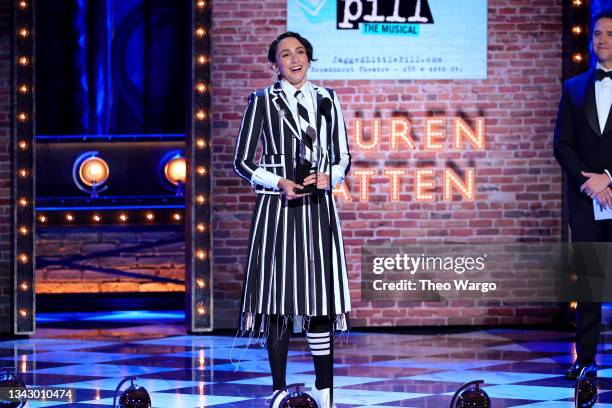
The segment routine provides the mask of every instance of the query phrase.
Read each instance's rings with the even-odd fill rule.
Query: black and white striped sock
[[[318,333],[312,333],[308,332],[307,335],[308,344],[310,349],[313,356],[321,356],[330,355],[330,340],[331,342],[330,332]]]
[[[326,315],[325,317],[313,317],[310,322],[307,334],[307,339],[314,363],[316,377],[315,384],[316,388],[320,390],[331,387],[332,379],[332,373],[331,362],[332,364],[330,323],[329,319]]]

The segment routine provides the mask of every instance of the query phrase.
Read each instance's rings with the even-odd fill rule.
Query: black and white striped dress
[[[315,194],[299,199],[288,201],[280,194],[276,184],[280,177],[293,179],[296,145],[299,136],[298,119],[278,81],[275,85],[251,94],[243,118],[235,152],[235,170],[243,178],[253,184],[258,195],[252,219],[244,276],[240,329],[249,332],[265,332],[269,316],[330,316],[336,319],[336,328],[343,331],[347,325],[346,317],[351,308],[343,240],[337,209],[332,194],[328,191],[318,190]],[[318,142],[321,148],[319,171],[329,173],[328,138],[332,137],[332,186],[341,183],[350,165],[345,123],[337,96],[333,91],[310,84],[317,111]],[[325,115],[318,111],[325,97],[331,100],[331,113]],[[260,139],[264,150],[259,163],[255,165],[255,155]]]

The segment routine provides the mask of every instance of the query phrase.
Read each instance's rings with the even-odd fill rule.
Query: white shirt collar
[[[601,69],[606,72],[612,71],[612,69],[608,69],[604,68],[598,61],[596,68],[597,69]]]
[[[281,87],[285,93],[288,97],[294,99],[295,97],[295,93],[298,89],[291,84],[286,80],[282,79],[280,82]],[[311,85],[310,81],[307,81],[302,87],[300,90],[306,95],[307,94],[311,92]]]

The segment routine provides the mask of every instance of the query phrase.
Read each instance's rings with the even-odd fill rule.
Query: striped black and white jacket
[[[301,136],[299,130],[297,112],[291,107],[287,97],[279,81],[270,87],[253,92],[250,96],[243,118],[235,151],[234,166],[236,172],[255,187],[256,193],[263,194],[280,194],[277,184],[281,178],[294,179],[293,173],[295,162],[296,143]],[[321,154],[318,170],[329,174],[330,152],[328,142],[331,134],[332,142],[331,163],[331,183],[332,187],[342,182],[350,167],[351,159],[348,148],[345,122],[337,95],[334,91],[309,83],[316,103],[318,144]],[[263,153],[258,164],[255,163],[255,156],[260,138],[263,146]],[[320,109],[325,99],[329,99],[331,103],[330,113],[326,115]]]

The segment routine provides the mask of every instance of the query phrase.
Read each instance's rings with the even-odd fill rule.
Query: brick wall
[[[344,233],[354,309],[352,320],[355,326],[467,324],[505,324],[550,322],[557,314],[557,308],[523,305],[478,304],[470,300],[455,301],[450,304],[401,302],[361,302],[359,289],[361,245],[386,242],[497,241],[560,240],[561,210],[560,171],[552,156],[550,143],[557,103],[560,95],[562,0],[489,0],[488,79],[479,81],[325,81],[323,85],[335,88],[340,95],[349,131],[353,170],[376,169],[369,188],[369,203],[359,202],[359,178],[352,172],[346,180],[351,200],[337,196]],[[237,177],[232,166],[235,139],[248,94],[254,89],[266,86],[274,79],[266,58],[268,44],[279,34],[285,31],[286,1],[215,1],[213,15],[213,144],[214,176],[213,245],[215,294],[215,328],[235,327],[252,209],[256,198],[249,185]],[[39,256],[94,254],[87,262],[118,269],[183,279],[182,245],[160,246],[153,251],[124,253],[106,260],[95,256],[96,252],[130,247],[139,243],[177,237],[167,232],[134,233],[98,232],[72,234],[64,232],[39,234],[37,245]],[[388,117],[400,115],[411,119],[417,144],[422,144],[425,118],[433,112],[445,116],[464,116],[471,125],[476,116],[486,117],[487,139],[486,152],[469,152],[451,155],[417,152],[388,153]],[[414,168],[424,162],[443,169],[449,159],[461,168],[469,165],[477,168],[477,195],[475,201],[420,203],[414,202]],[[58,269],[50,266],[37,270],[38,292],[79,291],[140,291],[152,289],[145,281],[74,268]],[[353,137],[355,117],[363,118],[366,140],[370,134],[373,117],[383,117],[382,148],[367,152],[357,148]],[[392,166],[405,168],[409,173],[401,179],[400,201],[389,200],[389,183],[381,169]],[[157,290],[179,290],[178,286],[167,285]]]
[[[11,182],[10,133],[11,133],[10,104],[11,87],[10,82],[10,71],[11,67],[10,60],[10,39],[11,17],[10,0],[0,0],[0,7],[0,333],[5,333],[9,331],[11,322],[11,297],[10,293],[11,283],[11,276],[10,272],[11,266],[11,215],[12,209],[10,200]]]
[[[110,230],[82,230],[77,232],[66,229],[43,230],[37,234],[37,279],[36,290],[38,294],[61,293],[155,292],[184,291],[184,285],[180,283],[155,281],[159,277],[184,281],[184,234],[182,230],[172,231],[151,229],[136,231],[124,229]]]
[[[551,140],[557,104],[560,96],[561,60],[562,0],[489,0],[488,79],[479,81],[325,81],[324,86],[335,88],[341,99],[347,123],[354,170],[376,169],[369,188],[369,202],[359,202],[359,177],[351,172],[346,181],[351,200],[338,196],[348,261],[354,310],[351,321],[357,326],[472,324],[507,324],[551,322],[557,314],[557,308],[537,305],[504,305],[463,300],[449,304],[400,302],[361,302],[359,287],[361,246],[383,242],[406,243],[455,240],[480,242],[555,241],[560,239],[561,200],[560,169],[552,157]],[[238,1],[214,3],[213,23],[214,153],[215,204],[214,213],[215,311],[216,327],[231,327],[235,325],[252,208],[256,198],[249,186],[233,173],[232,162],[236,134],[248,94],[254,89],[267,86],[274,78],[267,64],[267,45],[279,34],[285,31],[286,19],[285,1]],[[487,130],[486,151],[449,154],[426,153],[422,151],[388,153],[388,118],[400,115],[411,119],[417,145],[422,145],[425,118],[434,113],[443,116],[485,117]],[[476,201],[420,203],[414,201],[414,168],[424,163],[439,169],[444,168],[448,159],[461,167],[476,167]],[[382,148],[367,152],[357,148],[354,139],[354,120],[357,116],[364,120],[366,139],[370,134],[371,118],[383,117]],[[382,173],[382,168],[399,166],[409,171],[400,181],[400,201],[389,200],[389,180]]]

